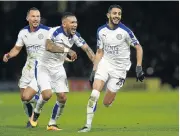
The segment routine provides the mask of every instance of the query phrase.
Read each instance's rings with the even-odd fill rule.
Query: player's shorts
[[[38,88],[37,81],[35,78],[35,75],[36,71],[35,73],[36,62],[33,64],[29,64],[27,61],[25,65],[23,68],[21,77],[18,84],[19,88],[27,88],[28,86],[32,88],[33,89],[38,92]]]
[[[43,91],[49,89],[56,93],[67,92],[69,92],[68,84],[67,79],[66,73],[64,68],[62,64],[62,66],[54,67],[50,67],[42,65],[39,65],[37,68],[37,74],[38,72],[37,77],[38,85],[41,91]]]
[[[127,71],[130,69],[131,63],[130,61],[126,62],[128,63],[124,62],[118,65],[118,67],[113,65],[103,58],[102,58],[98,65],[97,70],[95,75],[95,79],[98,79],[104,81],[106,83],[107,81],[107,89],[108,89],[113,92],[117,92],[123,85],[125,81],[127,73]]]

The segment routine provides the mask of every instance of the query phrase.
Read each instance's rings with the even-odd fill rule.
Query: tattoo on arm
[[[57,46],[52,40],[48,39],[47,38],[46,45],[46,50],[54,53],[63,53],[64,51],[64,46],[62,43],[63,46]]]
[[[94,62],[95,55],[91,48],[89,46],[84,49],[84,50],[88,56],[91,61]]]

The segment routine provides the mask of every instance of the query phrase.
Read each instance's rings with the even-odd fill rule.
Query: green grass
[[[178,91],[172,92],[169,91],[165,92],[130,92],[122,92],[118,93],[115,101],[111,107],[107,108],[103,106],[102,102],[104,94],[103,92],[98,103],[97,111],[94,118],[92,131],[88,133],[77,133],[77,130],[84,125],[86,116],[86,106],[88,98],[89,98],[90,92],[72,92],[68,94],[68,99],[66,107],[63,115],[59,118],[58,123],[63,129],[63,131],[56,132],[52,132],[46,131],[46,126],[49,120],[51,113],[55,100],[55,95],[44,107],[42,113],[39,119],[39,127],[32,129],[26,129],[25,125],[27,118],[23,110],[19,95],[18,93],[0,93],[0,136],[178,136],[179,127],[178,124],[178,114]]]

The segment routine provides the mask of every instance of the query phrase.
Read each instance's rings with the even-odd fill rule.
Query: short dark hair
[[[75,16],[73,13],[69,12],[65,12],[62,14],[61,21],[63,21],[63,19],[64,19],[71,16]]]
[[[39,12],[39,9],[35,7],[30,8],[27,12],[27,16],[29,14],[31,10],[38,10]]]
[[[115,5],[111,5],[108,9],[108,13],[109,12],[114,8],[116,8],[121,9],[122,12],[122,8],[120,5],[114,4]]]

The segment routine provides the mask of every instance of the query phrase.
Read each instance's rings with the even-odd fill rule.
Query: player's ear
[[[29,21],[29,17],[27,16],[26,15],[26,20]]]
[[[110,14],[108,13],[106,14],[108,19],[110,18]]]
[[[64,19],[62,22],[62,26],[65,27],[66,25],[66,21]]]

